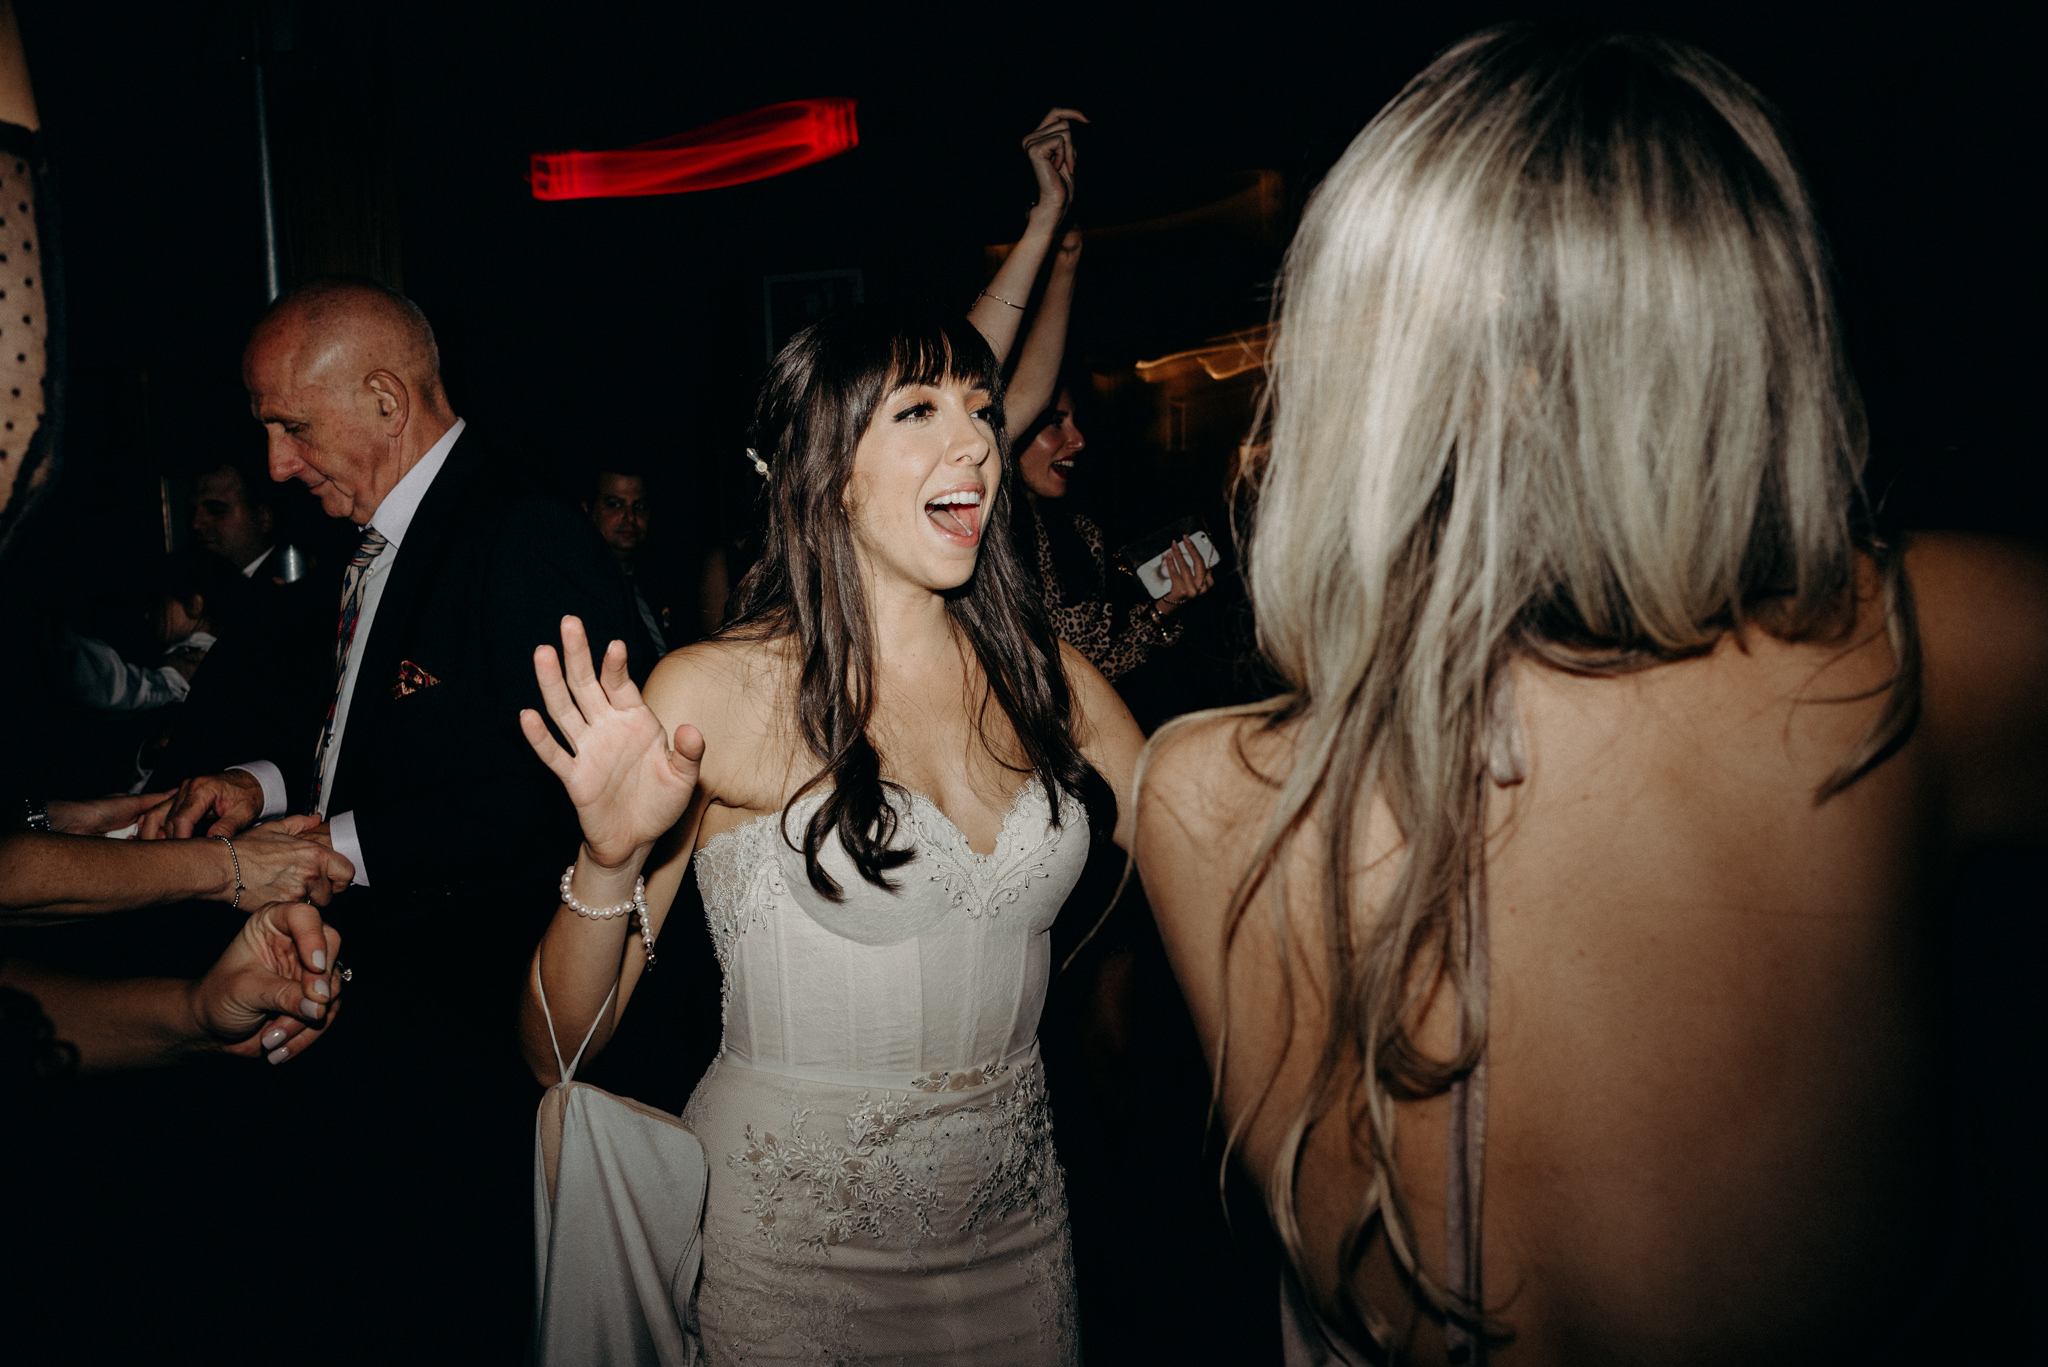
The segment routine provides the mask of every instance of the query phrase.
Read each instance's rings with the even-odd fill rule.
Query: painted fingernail
[[[325,949],[316,949],[311,956],[311,964],[315,971],[324,973],[327,968],[327,955]]]
[[[263,1035],[261,1042],[262,1047],[267,1050],[272,1050],[283,1044],[288,1037],[281,1027],[274,1027]]]
[[[331,996],[326,979],[315,979],[312,988],[314,995],[324,1001]]]
[[[270,1052],[267,1056],[269,1062],[274,1065],[286,1061],[290,1056],[289,1049],[282,1047],[278,1047]]]
[[[308,999],[302,999],[300,1008],[301,1014],[312,1020],[318,1020],[323,1010],[322,1006],[318,1003]]]

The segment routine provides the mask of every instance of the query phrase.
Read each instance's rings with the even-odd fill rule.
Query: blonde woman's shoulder
[[[1186,717],[1163,727],[1146,750],[1137,803],[1137,856],[1149,890],[1156,881],[1187,890],[1167,897],[1175,906],[1220,905],[1242,872],[1275,798],[1291,749],[1289,727],[1269,728],[1266,713],[1229,709]]]
[[[1997,840],[2048,841],[2048,555],[2041,547],[2018,541],[1950,533],[1919,534],[1910,541],[1905,564],[1915,603],[1923,652],[1922,726],[1946,790],[1954,841],[1963,845]]]

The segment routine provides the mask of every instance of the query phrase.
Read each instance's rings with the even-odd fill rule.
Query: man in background
[[[644,474],[603,467],[596,472],[590,498],[582,504],[631,590],[636,610],[652,641],[656,658],[688,640],[672,594],[666,590],[659,576],[650,572],[643,550],[652,524],[652,503]]]
[[[307,575],[302,561],[288,569],[278,538],[277,489],[259,468],[238,460],[222,460],[193,478],[189,527],[194,547],[224,559],[249,582],[244,613],[209,656],[204,682],[196,683],[158,752],[148,782],[167,789],[199,775],[215,773],[248,757],[305,748],[306,716],[324,707],[331,688],[334,629],[332,605],[339,590],[339,573],[332,565]]]
[[[279,566],[269,563],[275,549],[276,516],[266,482],[258,484],[234,461],[223,461],[195,477],[191,497],[190,531],[196,544],[232,563],[246,578],[255,579],[260,570],[267,570],[266,577],[277,575]]]

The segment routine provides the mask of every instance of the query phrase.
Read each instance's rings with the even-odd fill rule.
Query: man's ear
[[[364,382],[374,401],[378,417],[384,421],[392,435],[402,432],[409,418],[410,392],[402,379],[392,372],[380,369],[370,372]]]
[[[267,505],[259,504],[256,508],[260,529],[263,535],[267,537],[273,533],[275,520],[273,510]]]

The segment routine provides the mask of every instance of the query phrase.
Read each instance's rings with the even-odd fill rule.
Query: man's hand
[[[170,795],[165,792],[139,795],[117,794],[97,799],[77,801],[51,800],[48,806],[52,832],[79,835],[104,835],[135,823],[149,810],[165,803]]]
[[[189,989],[197,1034],[217,1042],[225,1052],[244,1057],[265,1056],[279,1064],[308,1048],[333,1018],[340,982],[330,975],[339,958],[340,933],[324,925],[316,908],[304,903],[276,902],[255,911],[212,969]]]
[[[333,849],[330,823],[312,814],[282,816],[266,823],[259,829],[278,832],[316,842],[329,849]]]
[[[189,684],[194,678],[199,667],[205,659],[206,651],[188,647],[174,652],[168,657],[167,665],[181,675]]]
[[[171,802],[144,815],[137,839],[188,838],[194,835],[235,837],[252,825],[261,815],[263,804],[262,784],[252,775],[240,770],[188,779],[179,789]]]
[[[537,711],[525,708],[520,715],[521,729],[539,757],[563,783],[577,810],[590,853],[603,867],[618,868],[649,847],[680,820],[696,788],[705,741],[696,727],[684,724],[670,737],[628,676],[624,643],[614,640],[604,655],[602,676],[593,671],[583,623],[572,616],[563,618],[561,657],[549,645],[536,648],[535,668],[548,714],[572,748],[568,750],[556,743]]]
[[[309,901],[322,908],[350,885],[355,871],[350,861],[327,845],[305,837],[313,829],[326,830],[313,816],[297,816],[258,826],[233,839],[244,886],[243,901],[256,905],[283,902]],[[217,900],[231,900],[233,883]]]

